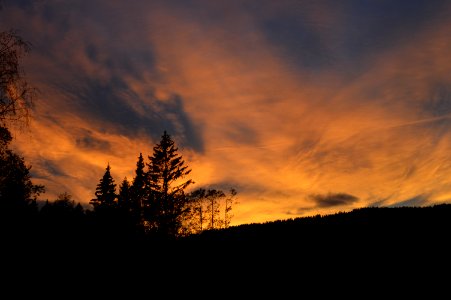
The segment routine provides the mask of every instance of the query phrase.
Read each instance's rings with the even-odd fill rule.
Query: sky
[[[15,130],[14,147],[32,167],[33,182],[46,185],[46,192],[40,198],[52,200],[66,191],[76,200],[87,205],[108,163],[116,183],[133,176],[139,154],[147,158],[165,130],[171,135],[186,163],[192,170],[190,177],[196,182],[191,188],[237,189],[238,194],[231,225],[269,221],[345,211],[368,206],[421,206],[451,202],[451,2],[436,0],[296,0],[153,0],[89,0],[4,0],[0,16],[0,30],[13,29],[32,45],[32,51],[22,61],[29,83],[39,89],[28,130]]]

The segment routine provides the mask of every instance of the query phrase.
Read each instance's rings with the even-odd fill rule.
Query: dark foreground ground
[[[112,255],[118,260],[125,257],[132,259],[151,260],[153,251],[162,257],[169,256],[174,252],[173,261],[179,257],[223,254],[222,259],[251,255],[250,259],[264,253],[270,258],[272,253],[281,253],[283,258],[300,254],[304,257],[322,257],[326,258],[343,256],[394,257],[422,256],[429,255],[438,257],[441,253],[450,253],[451,223],[451,204],[444,204],[426,207],[372,208],[356,209],[350,212],[342,212],[331,215],[306,217],[263,223],[247,224],[219,230],[206,231],[201,234],[170,241],[133,235],[110,233],[93,229],[86,224],[80,225],[60,221],[51,223],[36,230],[29,228],[15,232],[12,228],[3,234],[4,249],[16,254],[26,251],[47,256],[52,253],[56,256],[74,252],[88,260],[102,259]]]
[[[213,289],[216,296],[225,295],[233,291],[231,298],[241,298],[241,288],[250,293],[248,298],[255,298],[254,292],[264,295],[266,290],[279,293],[309,291],[321,296],[331,292],[345,295],[359,287],[374,294],[359,295],[359,300],[374,297],[381,291],[392,289],[413,291],[429,287],[432,280],[437,288],[449,286],[450,271],[451,205],[437,205],[429,207],[366,208],[330,215],[291,219],[265,223],[241,225],[222,230],[207,231],[202,234],[174,241],[165,241],[134,236],[105,236],[74,231],[68,234],[65,229],[39,234],[20,234],[11,232],[2,236],[1,269],[3,275],[14,282],[40,282],[40,286],[61,287],[68,293],[71,288],[88,293],[89,288],[102,289],[110,296],[117,289],[127,288],[128,292],[148,292],[152,289],[174,296],[174,293],[202,294]],[[124,298],[137,298],[129,295]]]

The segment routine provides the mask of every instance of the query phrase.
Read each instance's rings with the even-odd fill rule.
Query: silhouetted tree
[[[186,218],[185,223],[186,223],[185,227],[189,228],[189,233],[198,233],[203,231],[206,220],[205,215],[206,206],[205,203],[207,190],[203,188],[200,188],[195,190],[188,194],[188,197],[191,208],[189,217]]]
[[[185,164],[182,156],[177,153],[178,149],[168,133],[165,130],[160,141],[153,149],[153,155],[149,157],[148,170],[150,189],[150,193],[148,199],[149,210],[147,214],[149,225],[151,230],[168,237],[176,237],[181,233],[183,224],[183,218],[189,208],[188,203],[189,199],[186,196],[184,191],[189,185],[193,183],[192,179],[183,180],[191,171]]]
[[[19,156],[9,149],[8,145],[11,141],[11,135],[6,126],[16,124],[21,121],[27,123],[29,111],[37,89],[30,87],[25,77],[25,73],[21,66],[21,59],[31,49],[31,45],[14,32],[14,30],[0,32],[0,218],[2,222],[12,221],[17,225],[9,224],[9,227],[19,226],[25,228],[29,227],[31,221],[30,214],[36,217],[37,211],[36,199],[39,194],[44,192],[44,187],[41,185],[33,185],[31,181],[30,170],[32,168],[25,165],[24,158]]]
[[[0,210],[5,217],[11,217],[14,215],[32,211],[37,212],[36,199],[39,194],[44,192],[44,187],[41,185],[34,185],[31,180],[30,169],[32,168],[25,165],[24,158],[19,156],[12,151],[8,147],[12,139],[8,129],[4,127],[0,127]]]
[[[191,212],[190,216],[191,220],[185,220],[191,227],[190,233],[198,233],[206,229],[217,229],[229,227],[233,215],[231,213],[232,207],[236,202],[235,198],[237,194],[236,190],[232,188],[228,195],[221,190],[200,188],[195,190],[188,195],[190,200]]]
[[[75,214],[79,216],[83,216],[85,212],[85,210],[79,201],[75,207]]]
[[[221,199],[225,198],[225,194],[222,191],[214,189],[209,189],[206,194],[205,196],[207,203],[207,208],[206,213],[208,217],[208,229],[212,229],[221,228],[222,226],[222,221],[220,217],[220,203]]]
[[[132,185],[130,188],[131,199],[130,208],[130,213],[136,224],[140,226],[143,225],[144,204],[145,200],[148,196],[148,192],[147,175],[145,171],[144,172],[145,165],[142,153],[140,153],[136,166],[135,174]]]
[[[36,89],[30,87],[25,78],[24,72],[20,65],[20,60],[31,48],[29,43],[25,41],[13,31],[4,31],[0,33],[0,126],[4,126],[11,121],[15,122],[28,119],[28,110],[36,93]]]
[[[128,212],[130,208],[131,196],[130,184],[126,177],[125,177],[123,181],[121,183],[119,187],[118,202],[118,206],[122,209],[126,210]]]
[[[66,192],[58,195],[57,199],[51,202],[47,200],[45,204],[41,209],[41,214],[46,215],[51,215],[56,216],[59,218],[65,219],[70,218],[76,215],[79,216],[83,214],[84,210],[79,202],[76,206],[74,200],[72,200],[72,196]]]
[[[223,227],[226,228],[228,228],[230,226],[231,220],[233,217],[232,211],[233,205],[237,203],[236,200],[237,191],[233,188],[231,188],[229,192],[231,193],[225,198],[224,217]]]
[[[95,194],[96,198],[91,200],[90,203],[94,206],[94,211],[105,210],[109,210],[117,206],[116,197],[117,199],[116,189],[116,185],[112,176],[110,172],[110,165],[108,164],[105,172],[98,185],[97,186]]]
[[[80,235],[84,234],[85,216],[84,210],[80,203],[76,204],[71,195],[66,192],[58,195],[57,199],[53,201],[47,201],[40,211],[40,219],[42,227],[42,236],[50,238],[51,240],[58,239],[58,240],[65,239],[70,239],[75,237],[74,234],[78,234]]]
[[[132,196],[132,191],[131,186],[127,178],[124,178],[119,187],[118,202],[118,214],[119,220],[117,220],[119,224],[118,225],[123,227],[122,230],[130,233],[140,231],[142,227],[140,221],[140,210],[136,207],[136,203]]]
[[[72,199],[72,195],[67,192],[62,192],[64,193],[58,194],[56,201],[55,199],[55,202],[59,201],[64,202],[69,202],[73,201]]]

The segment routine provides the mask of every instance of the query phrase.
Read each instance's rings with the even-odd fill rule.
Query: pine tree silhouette
[[[122,209],[128,212],[130,210],[131,194],[131,187],[129,181],[125,178],[124,178],[119,187],[118,202],[118,206]]]
[[[96,198],[91,200],[90,202],[93,206],[95,211],[100,209],[108,209],[113,208],[117,206],[117,202],[116,185],[112,176],[110,172],[111,169],[109,164],[108,164],[105,172],[98,185],[97,186],[95,194]]]
[[[130,188],[130,215],[135,225],[142,228],[144,224],[143,225],[144,206],[145,200],[148,196],[148,190],[147,175],[144,169],[145,165],[142,153],[140,153],[136,166],[135,175],[133,182]]]
[[[167,237],[174,237],[178,236],[182,228],[184,214],[188,208],[188,200],[184,191],[189,185],[194,183],[191,179],[184,180],[185,177],[190,174],[191,170],[186,165],[181,155],[177,153],[178,149],[168,133],[165,130],[160,141],[153,149],[153,155],[149,156],[148,171],[150,190],[150,195],[147,200],[150,208],[147,215],[151,229]]]

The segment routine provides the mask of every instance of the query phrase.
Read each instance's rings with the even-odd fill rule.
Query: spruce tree
[[[117,206],[116,199],[117,198],[116,191],[116,185],[112,176],[110,172],[110,165],[108,164],[105,172],[98,185],[97,186],[95,194],[96,198],[92,199],[90,203],[94,206],[94,210],[96,211],[104,209],[108,209],[113,208]]]
[[[126,232],[129,234],[133,234],[141,231],[141,226],[139,216],[139,210],[136,209],[134,200],[132,194],[132,187],[129,181],[125,177],[119,186],[118,203],[118,210],[117,215],[118,217],[117,224],[122,227],[121,230]]]
[[[182,229],[183,218],[188,208],[188,199],[183,191],[194,182],[190,179],[183,179],[192,172],[186,165],[181,155],[177,153],[178,149],[168,133],[165,130],[160,141],[153,149],[153,155],[149,156],[148,171],[148,176],[150,187],[150,193],[148,199],[148,204],[151,209],[148,216],[151,229],[166,237],[175,237],[179,235]]]
[[[136,225],[143,225],[143,218],[144,202],[148,195],[147,188],[148,187],[147,180],[147,175],[144,169],[145,165],[142,153],[140,153],[136,166],[135,175],[133,182],[130,188],[130,212],[132,217],[135,221]]]
[[[118,202],[118,206],[125,211],[129,212],[130,208],[131,194],[131,190],[130,184],[126,177],[125,177],[123,181],[121,183],[119,187]]]

